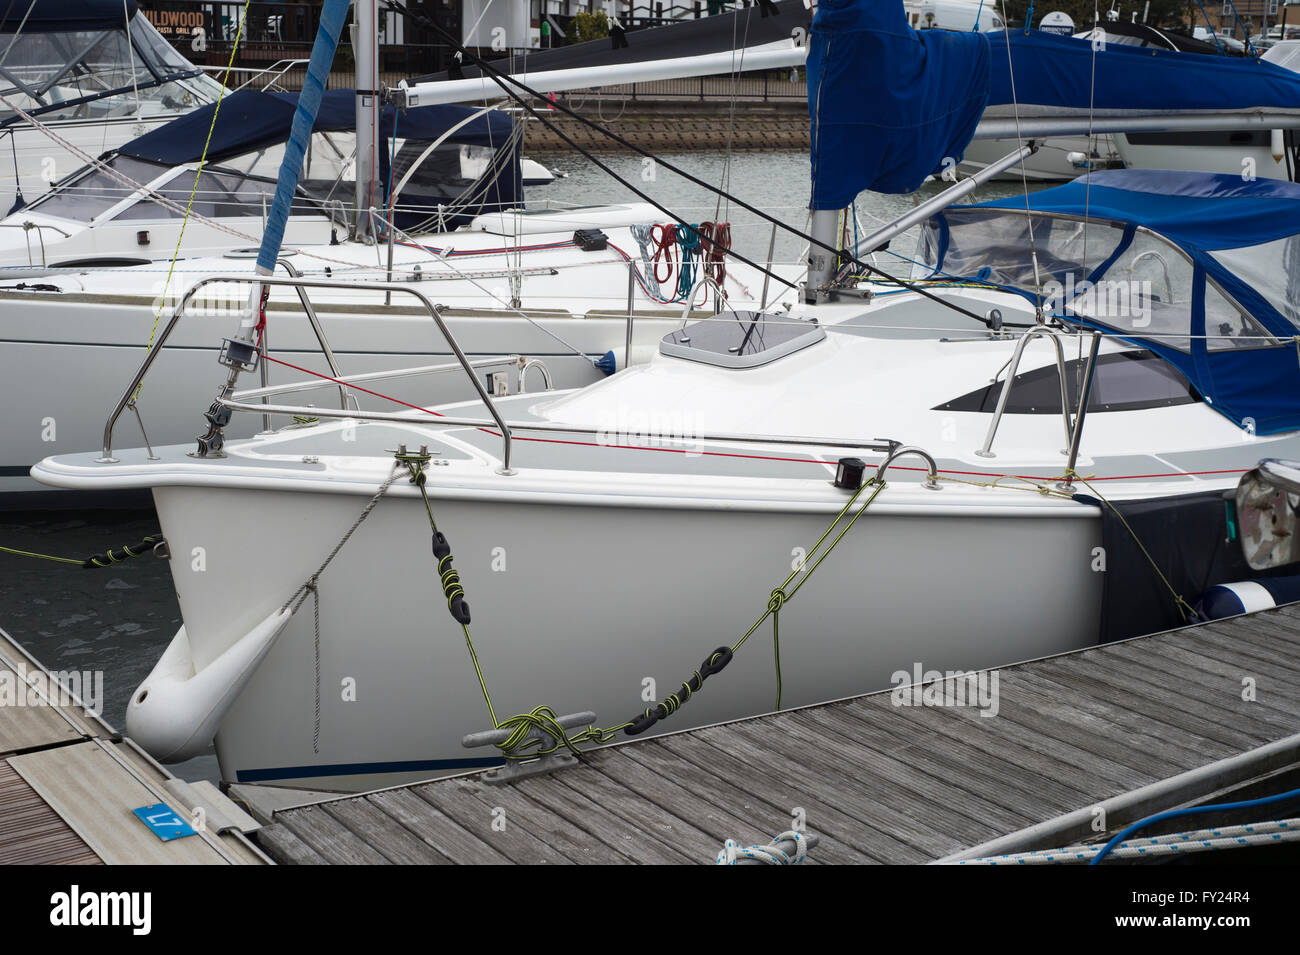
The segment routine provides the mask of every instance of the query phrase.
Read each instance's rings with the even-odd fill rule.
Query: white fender
[[[149,675],[137,689],[127,707],[126,724],[128,735],[155,758],[164,763],[182,762],[204,752],[213,739],[226,713],[292,616],[288,610],[276,610],[196,674],[186,628],[182,626]]]

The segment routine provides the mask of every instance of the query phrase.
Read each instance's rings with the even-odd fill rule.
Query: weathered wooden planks
[[[887,692],[612,746],[587,754],[583,766],[501,788],[488,787],[469,775],[277,812],[264,844],[280,861],[515,863],[709,863],[728,837],[746,844],[765,842],[802,819],[822,839],[809,861],[829,863],[922,863],[1185,772],[1300,733],[1300,606],[1292,606],[1000,669],[996,716],[984,717],[973,707],[897,706]]]

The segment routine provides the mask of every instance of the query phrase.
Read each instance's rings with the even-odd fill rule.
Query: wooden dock
[[[82,705],[78,697],[60,690],[43,667],[4,632],[0,633],[0,864],[266,864],[271,861],[245,836],[258,825],[208,783],[190,784],[176,778]],[[132,810],[162,803],[195,828],[195,834],[163,842]]]
[[[1107,833],[1156,811],[1204,801],[1300,765],[1300,604],[1001,668],[997,716],[988,719],[973,707],[895,706],[889,691],[602,748],[584,757],[582,765],[503,787],[484,785],[476,773],[280,810],[258,836],[261,846],[282,863],[711,863],[728,838],[746,845],[765,843],[799,820],[820,839],[806,861],[821,863],[921,863],[1056,846],[1104,835],[1091,829],[1097,806],[1106,809]]]

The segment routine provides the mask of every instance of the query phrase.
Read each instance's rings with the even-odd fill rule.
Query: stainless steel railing
[[[1049,337],[1054,346],[1059,378],[1061,404],[1066,445],[1067,449],[1072,445],[1073,431],[1069,408],[1063,347],[1061,343],[1061,333],[1056,329],[1043,324],[1029,329],[1018,342],[1006,372],[1006,377],[982,448],[974,452],[981,457],[996,457],[991,449],[1012,389],[1022,355],[1029,342],[1038,337]]]
[[[306,292],[310,288],[410,294],[426,309],[500,431],[503,439],[502,473],[510,474],[512,433],[474,369],[476,363],[470,361],[452,334],[435,305],[417,288],[410,284],[353,282],[331,279],[305,278],[281,259],[290,277],[250,275],[213,275],[199,280],[187,289],[105,423],[101,463],[117,463],[112,454],[113,430],[123,411],[133,404],[133,397],[184,314],[189,303],[202,288],[219,283],[288,287],[296,290],[334,378],[342,380],[334,355]],[[348,408],[349,397],[345,384],[340,384],[341,412],[328,415],[320,409],[293,408],[287,411],[266,403],[246,405],[228,398],[218,398],[219,403],[233,410],[250,411],[267,416],[274,414],[312,414],[320,416],[374,418],[377,413],[364,413]],[[275,391],[263,381],[263,387],[253,390],[260,398]],[[403,369],[393,374],[416,373],[411,369]]]

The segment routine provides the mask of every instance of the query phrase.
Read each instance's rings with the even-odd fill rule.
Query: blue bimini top
[[[1211,406],[1241,426],[1260,434],[1300,430],[1300,185],[1266,178],[1245,182],[1240,176],[1157,170],[1118,170],[1093,173],[1057,188],[942,211],[926,222],[918,256],[930,274],[980,280],[1024,293],[1067,322],[1108,330],[1161,356],[1180,371]]]

